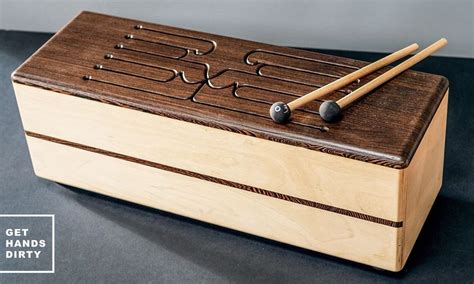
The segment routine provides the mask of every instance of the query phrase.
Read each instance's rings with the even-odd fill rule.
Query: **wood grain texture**
[[[376,88],[384,84],[399,75],[437,51],[447,45],[447,41],[444,37],[414,55],[410,58],[405,60],[401,63],[367,83],[348,95],[338,100],[337,103],[342,109],[347,108],[349,105],[358,100],[372,91]]]
[[[397,248],[400,244],[398,236],[401,229],[383,225],[283,200],[232,188],[219,184],[96,153],[28,136],[27,140],[35,171],[38,176],[132,202],[174,213],[184,216],[286,243],[389,270],[397,270],[400,265],[397,256]]]
[[[402,221],[403,212],[399,210],[399,191],[401,174],[399,170],[363,162],[258,138],[217,129],[106,104],[72,96],[65,96],[54,92],[15,83],[14,87],[24,128],[27,131],[153,163],[156,163],[191,172],[298,198],[396,222]]]
[[[230,181],[177,168],[172,167],[158,163],[148,161],[96,148],[71,142],[40,134],[27,131],[25,133],[28,137],[32,137],[59,144],[65,145],[87,151],[100,154],[111,157],[155,168],[162,170],[171,172],[223,185],[237,189],[246,191],[298,204],[352,217],[392,227],[399,228],[403,226],[403,222],[396,222],[381,218],[344,209],[296,197],[251,186]]]
[[[337,90],[345,87],[362,78],[367,76],[381,68],[385,67],[407,56],[419,48],[418,44],[415,43],[384,57],[357,70],[309,93],[288,103],[289,110],[293,111],[317,99],[320,99]],[[343,108],[342,104],[340,102],[349,95],[346,96],[338,100],[338,104]],[[389,72],[393,70],[392,68]],[[354,93],[353,91],[350,95]]]
[[[280,47],[170,27],[102,15],[84,11],[55,36],[12,75],[14,81],[89,99],[238,133],[395,168],[404,168],[408,166],[448,86],[447,80],[440,76],[410,71],[405,72],[346,110],[341,121],[334,124],[326,124],[316,114],[321,101],[317,101],[294,113],[293,120],[289,125],[275,125],[268,116],[268,109],[274,101],[290,101],[338,78],[366,65],[364,62],[294,49]],[[351,91],[389,68],[384,68],[364,79],[360,83],[347,86]],[[339,90],[324,98],[336,100],[346,94],[348,90]],[[83,75],[90,75],[92,80],[82,80]],[[108,54],[113,54],[107,59],[103,57]],[[101,66],[94,70],[96,64]],[[118,43],[120,48],[114,48]]]

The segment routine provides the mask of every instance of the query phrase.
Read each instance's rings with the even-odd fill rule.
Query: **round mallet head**
[[[288,122],[291,116],[291,111],[287,104],[282,102],[276,102],[271,106],[270,111],[270,115],[274,122],[282,124]]]
[[[334,122],[340,119],[342,111],[340,106],[334,101],[325,101],[320,105],[319,112],[321,118],[327,122]]]

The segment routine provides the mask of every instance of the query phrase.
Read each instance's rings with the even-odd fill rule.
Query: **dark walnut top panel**
[[[234,132],[298,146],[395,168],[404,168],[408,165],[448,86],[447,80],[440,76],[411,71],[405,72],[345,110],[341,121],[330,124],[324,122],[317,114],[321,101],[315,101],[302,109],[295,111],[291,123],[284,125],[275,124],[270,118],[268,112],[272,103],[278,101],[288,102],[363,66],[366,62],[300,50],[275,46],[243,40],[87,12],[83,12],[58,33],[15,72],[12,77],[15,82],[36,86],[72,95]],[[336,99],[357,88],[388,69],[387,67],[330,95],[323,99]],[[83,76],[90,76],[91,80],[84,80]],[[403,48],[402,44],[393,49]]]

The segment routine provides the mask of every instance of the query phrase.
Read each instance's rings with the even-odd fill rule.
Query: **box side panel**
[[[424,137],[417,150],[409,167],[403,170],[402,179],[404,190],[406,196],[404,228],[404,237],[402,253],[402,263],[405,264],[433,204],[435,199],[438,194],[442,184],[446,127],[448,102],[448,91],[445,95]]]
[[[321,203],[396,222],[401,220],[399,201],[399,170],[367,163],[297,147],[172,119],[28,86],[15,83],[14,86],[24,127],[28,131],[157,163],[238,183]]]
[[[87,189],[92,191],[222,226],[324,253],[393,271],[396,266],[397,236],[400,229],[383,225],[279,199],[244,191],[207,181],[155,168],[145,165],[109,156],[32,137],[26,137],[32,158],[35,172],[39,176],[73,186]]]

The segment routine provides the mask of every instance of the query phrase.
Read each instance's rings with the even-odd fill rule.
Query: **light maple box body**
[[[331,124],[324,123],[316,113],[320,100],[294,113],[294,119],[287,125],[275,125],[268,116],[268,108],[274,101],[288,101],[364,66],[365,62],[136,21],[85,12],[80,14],[11,75],[35,173],[40,177],[286,243],[393,271],[402,269],[441,186],[449,83],[443,77],[419,72],[407,71],[348,109],[341,121]],[[327,96],[336,99],[381,73],[386,68]]]

